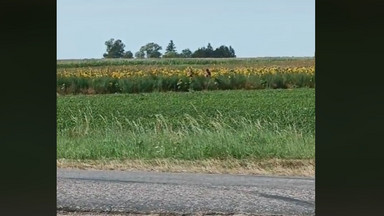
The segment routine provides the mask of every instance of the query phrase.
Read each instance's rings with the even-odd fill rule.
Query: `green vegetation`
[[[171,91],[177,91],[181,92],[190,91],[215,90],[229,90],[244,89],[248,90],[257,89],[275,89],[300,88],[305,87],[312,88],[315,84],[314,75],[302,73],[296,74],[288,74],[282,73],[280,74],[272,74],[254,75],[250,76],[238,74],[232,76],[224,75],[220,75],[214,78],[207,78],[203,76],[198,76],[191,78],[184,76],[177,75],[171,76],[156,76],[132,77],[124,79],[120,79],[112,77],[103,77],[90,79],[85,77],[60,77],[57,81],[57,92],[60,94],[101,94],[124,93],[162,92]]]
[[[191,160],[214,159],[264,159],[271,158],[294,159],[314,158],[314,131],[315,127],[314,90],[304,88],[289,90],[228,91],[195,92],[179,93],[174,92],[135,94],[59,96],[57,100],[57,158],[91,160],[106,159],[114,160],[137,159],[170,159]]]
[[[203,58],[196,58],[164,59],[95,59],[73,60],[57,60],[57,68],[60,69],[87,67],[117,66],[141,65],[148,66],[181,66],[183,67],[192,66],[196,67],[197,66],[207,67],[212,66],[220,66],[233,67],[242,66],[246,67],[250,66],[255,67],[281,66],[294,67],[299,67],[314,66],[316,60],[312,57],[262,57],[258,58],[231,58],[225,59]]]
[[[169,91],[199,91],[203,90],[268,89],[304,88],[302,87],[313,88],[315,85],[315,71],[313,58],[254,58],[250,59],[160,59],[152,60],[148,59],[102,60],[57,61],[57,92],[60,94],[100,94],[123,93],[160,92]],[[206,68],[210,70],[211,74],[209,77],[205,75]],[[172,53],[172,46],[168,50]]]

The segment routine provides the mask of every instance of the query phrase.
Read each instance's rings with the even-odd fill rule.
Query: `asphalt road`
[[[93,171],[58,169],[57,176],[57,209],[61,211],[80,211],[99,212],[160,214],[160,213],[183,214],[242,214],[265,215],[315,215],[315,182],[314,178],[275,177],[236,175],[210,174],[166,173],[113,171]]]

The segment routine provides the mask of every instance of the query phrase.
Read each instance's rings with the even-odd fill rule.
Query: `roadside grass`
[[[150,159],[146,160],[140,159],[112,160],[96,160],[62,159],[57,159],[57,168],[66,168],[86,170],[109,170],[132,171],[173,172],[180,173],[184,172],[193,173],[226,174],[255,175],[267,175],[290,176],[298,176],[313,177],[315,174],[315,159],[260,159],[256,160],[246,159],[241,160],[233,159],[220,160],[216,159],[208,159],[192,161],[172,159]]]
[[[281,174],[314,175],[315,135],[314,89],[294,89],[292,90],[220,91],[210,91],[182,93],[165,93],[61,96],[57,97],[57,151],[58,167],[98,168],[117,169],[154,169],[160,171],[182,171],[186,169],[192,171],[262,174]]]
[[[219,121],[211,120],[210,125],[206,126],[198,120],[189,116],[182,120],[184,122],[180,128],[175,128],[160,115],[155,123],[147,126],[134,122],[128,122],[129,126],[122,126],[118,121],[113,125],[103,129],[90,129],[86,122],[78,126],[67,131],[63,131],[58,134],[58,158],[77,159],[123,159],[127,158],[136,159],[168,158],[184,160],[200,160],[209,158],[222,159],[270,158],[299,159],[314,158],[314,135],[301,133],[294,128],[280,129],[276,126],[263,127],[260,122],[251,122],[245,119],[233,120],[232,126]]]

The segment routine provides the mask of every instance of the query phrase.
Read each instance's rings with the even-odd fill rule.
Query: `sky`
[[[130,50],[133,54],[139,50],[141,46],[151,42],[155,42],[164,48],[160,51],[163,53],[170,40],[173,40],[178,52],[188,47],[192,52],[199,48],[206,47],[209,42],[214,49],[222,45],[233,47],[237,57],[259,57],[292,56],[298,57],[305,56],[314,56],[315,48],[315,0],[192,0],[92,0],[57,0],[57,59],[70,59],[101,58],[106,51],[105,41],[112,39],[120,39],[125,45],[125,51]]]

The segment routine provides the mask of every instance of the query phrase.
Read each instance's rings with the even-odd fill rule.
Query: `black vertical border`
[[[384,25],[381,18],[384,10],[383,1],[348,1],[316,0],[316,215],[381,215],[384,201],[382,194],[384,185],[383,172],[383,159],[384,111],[384,83],[380,75],[384,73],[383,62],[383,43],[384,37],[383,33]]]
[[[7,0],[0,3],[0,23],[1,28],[0,39],[0,58],[1,64],[0,71],[1,75],[0,90],[1,97],[0,126],[1,179],[0,202],[1,215],[56,215],[56,209],[56,74],[56,1],[45,0],[29,1]]]

